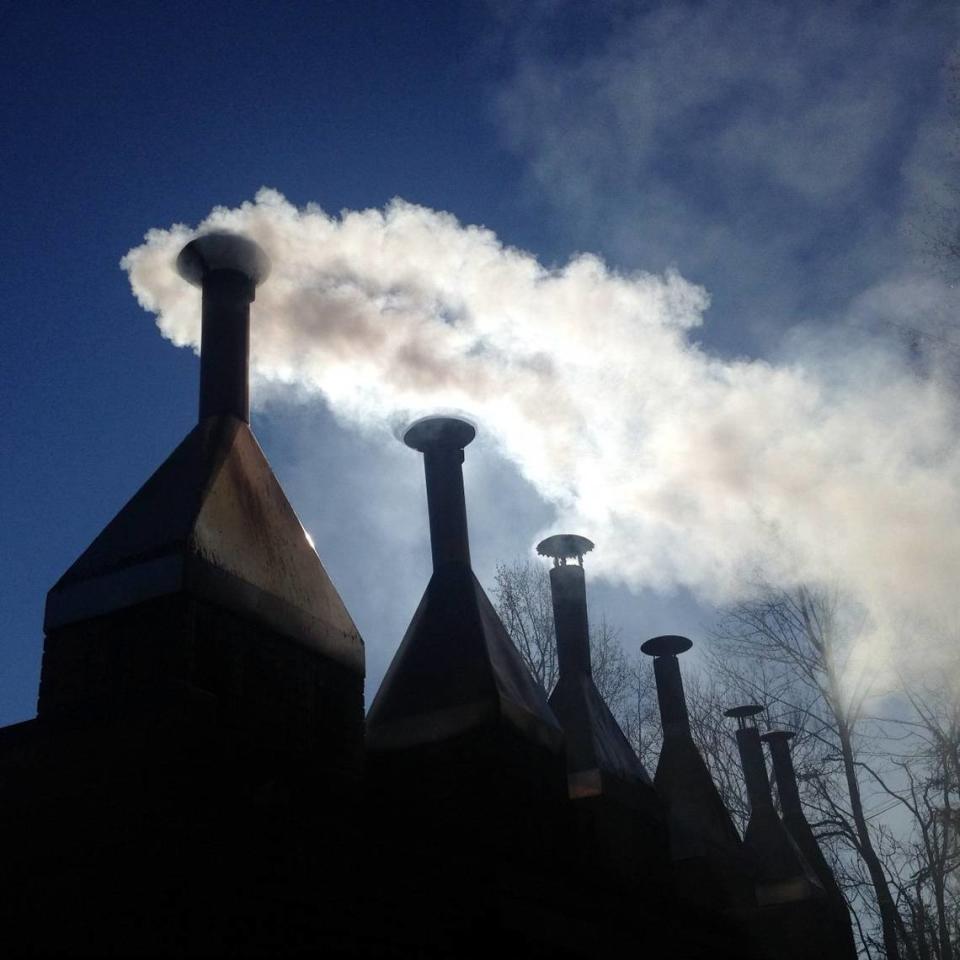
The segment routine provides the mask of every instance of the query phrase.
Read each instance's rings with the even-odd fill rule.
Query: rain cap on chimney
[[[255,299],[255,289],[269,274],[270,262],[263,250],[249,238],[229,233],[219,232],[202,235],[189,243],[181,250],[176,265],[181,277],[202,289],[201,373],[199,415],[200,421],[211,415],[231,415],[249,423],[249,304]]]
[[[271,266],[269,258],[260,246],[245,236],[223,231],[202,234],[184,246],[177,258],[176,265],[179,274],[190,283],[202,287],[207,279],[214,273],[225,271],[239,274],[255,287],[261,285],[268,277]]]
[[[475,437],[475,427],[460,418],[432,417],[415,422],[404,435],[405,444],[423,453],[434,573],[368,713],[368,742],[373,749],[392,749],[445,740],[472,729],[504,722],[527,738],[557,752],[564,738],[558,722],[548,706],[545,693],[532,677],[471,568],[462,469],[465,448]]]
[[[265,253],[251,240],[225,232],[200,236],[185,246],[176,263],[183,277],[203,287],[200,422],[64,574],[48,594],[45,623],[47,633],[168,595],[185,594],[238,614],[362,674],[364,648],[356,628],[249,428],[247,373],[249,342],[249,307],[257,284],[266,277],[270,266]],[[57,691],[57,656],[45,656],[40,709]]]

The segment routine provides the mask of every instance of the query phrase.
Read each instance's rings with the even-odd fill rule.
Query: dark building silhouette
[[[405,434],[405,444],[423,453],[434,570],[423,597],[369,711],[367,725],[370,796],[382,821],[391,855],[381,859],[376,876],[390,890],[422,883],[421,898],[430,904],[416,939],[449,956],[467,949],[486,955],[507,939],[519,950],[548,953],[564,947],[559,929],[545,921],[531,928],[530,917],[549,914],[556,905],[546,891],[554,889],[556,854],[553,844],[564,808],[563,733],[542,689],[532,678],[471,568],[462,469],[464,450],[476,433],[470,424],[454,418],[430,418],[414,424]]]
[[[345,816],[360,790],[363,756],[363,643],[248,426],[247,367],[250,303],[269,266],[259,247],[239,237],[212,235],[188,244],[177,263],[184,277],[202,285],[203,317],[200,422],[48,593],[38,719],[0,730],[0,774],[4,845],[3,935],[9,951],[97,955],[262,953],[281,927],[289,950],[352,935],[353,892],[361,887],[354,819]],[[318,879],[335,873],[338,904],[314,902]]]
[[[773,809],[755,728],[744,755],[753,812],[745,843],[736,832],[690,734],[677,656],[690,641],[660,636],[643,646],[653,656],[665,738],[654,780],[645,772],[593,682],[582,555],[593,546],[585,538],[559,534],[539,546],[549,556],[561,678],[549,696],[530,675],[471,568],[461,462],[475,429],[463,420],[433,417],[412,425],[404,441],[424,456],[434,573],[365,720],[363,713],[364,644],[249,428],[248,365],[250,306],[270,267],[265,254],[248,239],[219,232],[188,243],[176,263],[183,278],[202,287],[202,343],[199,423],[52,588],[48,596],[38,716],[0,731],[0,946],[7,955],[133,956],[606,957],[634,949],[690,958],[846,958],[850,924],[842,896],[801,812],[785,741],[772,740],[785,829]],[[784,891],[825,911],[838,947],[796,924],[773,931],[764,910],[783,907]]]

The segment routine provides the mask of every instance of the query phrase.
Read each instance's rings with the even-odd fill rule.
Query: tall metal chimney
[[[251,728],[276,729],[302,743],[330,743],[345,765],[359,762],[362,740],[364,653],[362,638],[249,427],[248,371],[250,304],[270,268],[266,255],[251,239],[229,233],[208,233],[183,247],[175,265],[183,278],[202,288],[202,344],[199,422],[49,591],[45,620],[46,640],[40,702],[41,712],[83,709],[119,698],[127,705],[150,704],[154,696],[179,698],[187,689],[199,689],[245,711]],[[272,662],[268,672],[258,668],[265,656]]]
[[[687,709],[681,674],[677,657],[691,648],[693,644],[688,638],[674,635],[663,635],[651,639],[642,644],[641,651],[654,658],[654,666],[659,706],[664,735],[683,735],[690,737],[689,715]]]
[[[805,820],[800,800],[799,789],[790,749],[789,742],[795,735],[793,731],[780,730],[767,732],[760,739],[769,745],[777,786],[780,806],[785,818],[789,815],[798,815]]]
[[[466,421],[450,417],[428,417],[415,422],[404,434],[404,442],[410,447],[423,453],[426,482],[432,555],[434,569],[438,570],[446,564],[454,563],[470,567],[470,557],[462,466],[464,459],[464,448],[475,439],[476,429]]]
[[[554,559],[550,574],[552,602],[557,643],[557,653],[560,676],[581,674],[588,677],[592,676],[585,580],[582,556],[594,548],[594,544],[585,537],[571,534],[558,534],[545,539],[537,545],[537,554]],[[576,558],[577,564],[567,563]]]
[[[249,424],[249,346],[250,304],[255,298],[255,288],[269,275],[270,265],[268,257],[256,243],[246,237],[225,232],[214,232],[197,237],[183,248],[177,259],[177,270],[183,278],[202,289],[201,365],[199,420],[218,415],[229,415]]]
[[[750,704],[727,709],[724,713],[726,717],[736,719],[738,724],[736,735],[751,811],[773,811],[773,806],[768,775],[762,749],[759,732],[753,719],[765,709],[762,705]]]
[[[440,416],[419,420],[404,433],[404,443],[423,453],[432,555],[434,571],[423,597],[367,715],[368,745],[372,751],[403,749],[420,744],[450,739],[466,731],[506,725],[558,755],[562,746],[562,732],[543,691],[524,664],[494,608],[471,569],[462,467],[465,447],[475,438],[475,427],[462,419]]]

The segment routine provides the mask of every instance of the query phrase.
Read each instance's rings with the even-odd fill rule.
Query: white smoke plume
[[[917,372],[874,339],[777,363],[711,356],[690,339],[708,307],[708,294],[677,275],[619,274],[592,255],[580,255],[558,269],[546,269],[530,254],[505,246],[487,229],[461,225],[452,215],[396,200],[385,209],[329,215],[314,205],[299,209],[266,188],[238,209],[216,208],[196,231],[183,226],[154,231],[122,260],[137,298],[175,345],[199,347],[199,292],[178,278],[172,265],[182,245],[198,232],[216,228],[242,232],[257,240],[273,259],[273,274],[257,292],[252,338],[253,375],[299,393],[321,395],[340,418],[364,427],[451,408],[467,411],[558,513],[555,529],[583,530],[602,545],[591,572],[637,587],[685,586],[707,601],[732,600],[754,570],[781,587],[807,582],[835,584],[867,611],[859,647],[860,658],[881,659],[898,633],[952,612],[960,561],[960,460],[956,404],[949,381]]]

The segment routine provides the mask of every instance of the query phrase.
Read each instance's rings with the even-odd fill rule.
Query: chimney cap
[[[557,534],[546,538],[536,545],[538,555],[548,557],[560,561],[571,559],[576,559],[582,564],[583,555],[594,549],[594,543],[585,537],[573,534]]]
[[[176,266],[181,277],[196,286],[200,286],[207,275],[220,270],[230,270],[244,275],[255,285],[261,284],[269,275],[271,264],[267,255],[259,245],[245,236],[225,231],[217,231],[200,235],[185,245],[177,257]]]
[[[775,742],[779,741],[786,742],[794,738],[796,735],[795,731],[782,730],[773,730],[761,735],[761,740],[765,742]]]
[[[747,718],[755,716],[763,712],[765,708],[761,705],[755,704],[747,704],[728,709],[724,712],[724,716],[734,719],[743,720]]]
[[[404,433],[403,440],[406,445],[420,452],[439,447],[462,449],[472,442],[476,435],[476,428],[466,420],[454,417],[440,416],[428,416],[415,421]]]
[[[685,652],[693,646],[692,641],[685,637],[674,635],[662,635],[648,640],[641,645],[641,651],[648,656],[655,657],[670,655],[676,656]]]

